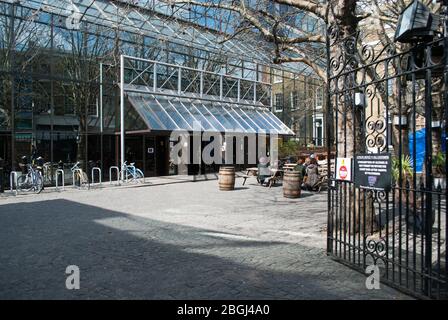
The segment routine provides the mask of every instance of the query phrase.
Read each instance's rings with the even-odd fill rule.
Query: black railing
[[[327,116],[332,125],[326,127],[334,131],[327,135],[335,139],[327,144],[336,146],[336,157],[351,157],[363,153],[378,153],[391,154],[394,159],[392,168],[393,184],[389,191],[359,187],[350,181],[336,181],[332,172],[328,177],[334,181],[328,195],[328,232],[327,251],[330,256],[364,273],[369,265],[375,265],[379,267],[381,281],[416,296],[439,299],[448,297],[447,270],[447,200],[446,174],[448,167],[446,159],[446,138],[448,119],[448,101],[446,90],[448,86],[447,64],[448,52],[447,41],[442,38],[429,43],[416,45],[404,52],[397,52],[392,44],[382,48],[374,48],[362,45],[358,35],[341,38],[336,26],[329,29],[328,111]],[[424,137],[423,142],[417,138],[421,133]],[[437,154],[437,162],[432,158]]]

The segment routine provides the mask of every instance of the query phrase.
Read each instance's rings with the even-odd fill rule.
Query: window
[[[323,92],[323,88],[317,88],[316,93],[316,108],[318,108],[318,109],[323,107],[323,99],[324,101]]]
[[[281,83],[283,82],[282,71],[280,70],[274,69],[273,72],[273,82],[274,84]]]
[[[314,123],[314,134],[313,141],[315,146],[323,146],[324,144],[323,137],[324,139],[323,134],[324,129],[323,126],[323,117],[316,117]]]
[[[274,97],[275,97],[274,105],[275,107],[275,112],[282,112],[283,110],[283,94],[281,93],[276,93]]]
[[[299,109],[299,93],[298,91],[294,91],[290,94],[292,95],[291,102],[292,100],[291,107],[291,111],[294,111]]]

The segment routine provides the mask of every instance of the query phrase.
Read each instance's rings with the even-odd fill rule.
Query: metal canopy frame
[[[190,130],[194,128],[188,123],[191,119],[200,123],[206,123],[205,127],[201,125],[201,130],[219,132],[265,133],[268,129],[278,134],[291,135],[295,134],[270,111],[272,104],[272,87],[270,83],[254,80],[249,80],[229,75],[162,62],[125,55],[120,55],[120,156],[122,165],[125,160],[124,148],[125,144],[125,129],[124,120],[125,96],[127,92],[130,97],[130,101],[150,128],[152,121],[159,130]],[[205,74],[217,79],[214,83],[219,82],[219,95],[208,95],[204,83]],[[257,91],[260,87],[265,88],[269,96],[268,107],[262,103],[266,92],[260,98]],[[168,98],[173,98],[180,104],[181,108],[189,114],[188,121]],[[150,104],[141,95],[149,96],[158,108],[158,112],[144,105]],[[241,96],[241,88],[252,91],[253,96],[251,100],[244,99],[247,95]],[[185,105],[186,102],[195,109],[196,113],[192,114]],[[158,95],[170,102],[161,104]],[[236,85],[236,97],[231,94]],[[199,86],[191,84],[199,79]],[[216,114],[210,111],[210,108],[217,110]],[[166,111],[170,108],[174,108],[174,112]],[[231,124],[236,125],[232,131]],[[166,68],[166,72],[163,72],[162,68]],[[191,73],[197,75],[191,77]],[[197,90],[189,90],[193,87]],[[171,86],[166,85],[171,82]],[[228,80],[231,84],[227,85]],[[137,101],[138,97],[141,101]]]

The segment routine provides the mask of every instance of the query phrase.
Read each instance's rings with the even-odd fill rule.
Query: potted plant
[[[443,152],[439,151],[433,158],[434,180],[434,187],[437,188],[440,186],[443,189],[447,188],[446,187],[446,172],[445,168],[446,162],[446,156]]]
[[[401,169],[402,183],[402,187],[405,187],[406,181],[412,179],[413,175],[413,162],[410,156],[408,155],[402,155],[401,160]],[[400,173],[400,162],[398,157],[393,157],[392,160],[392,173],[393,179],[395,183],[399,183]]]

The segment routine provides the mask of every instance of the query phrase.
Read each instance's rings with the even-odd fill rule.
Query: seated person
[[[313,190],[318,182],[319,182],[319,174],[318,169],[317,162],[314,158],[310,160],[310,164],[306,167],[306,180],[305,178],[302,187],[305,189],[309,190]]]
[[[296,166],[292,169],[295,171],[299,171],[301,175],[302,178],[302,180],[305,175],[306,167],[305,167],[303,158],[300,158],[297,162]]]
[[[268,164],[269,164],[268,159],[264,158],[266,157],[262,157],[259,159],[258,170],[258,177],[259,183],[263,185],[266,181],[271,175],[271,173]]]

